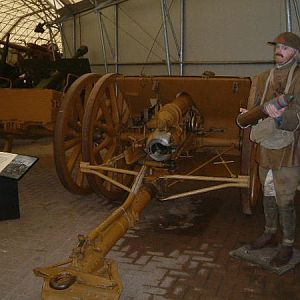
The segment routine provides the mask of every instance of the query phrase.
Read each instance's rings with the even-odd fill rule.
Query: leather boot
[[[293,248],[292,246],[288,246],[282,245],[278,251],[275,257],[271,260],[270,265],[274,267],[281,267],[285,265],[289,262],[293,255]]]
[[[271,233],[263,233],[257,240],[252,243],[248,245],[248,249],[251,250],[255,250],[264,248],[268,246],[277,246],[277,242],[275,236],[275,234]]]

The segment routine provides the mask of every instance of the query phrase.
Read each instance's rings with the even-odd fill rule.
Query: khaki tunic
[[[278,169],[282,167],[289,167],[300,166],[300,141],[299,137],[300,133],[299,123],[300,111],[300,68],[297,66],[294,72],[293,77],[288,94],[294,95],[294,98],[285,111],[282,116],[282,123],[278,127],[278,128],[290,131],[294,131],[294,142],[286,147],[281,149],[267,149],[259,145],[256,159],[261,167],[268,169]],[[264,103],[283,93],[287,82],[288,73],[293,63],[292,61],[289,65],[279,69],[275,69],[273,79],[269,84]],[[249,103],[249,108],[260,104],[265,87],[266,82],[271,70],[269,70],[257,76],[251,89],[250,94],[252,97],[254,103]]]

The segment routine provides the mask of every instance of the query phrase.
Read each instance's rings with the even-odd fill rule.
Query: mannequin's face
[[[278,65],[282,65],[286,63],[292,59],[295,55],[297,51],[297,50],[288,46],[286,46],[282,44],[277,44],[274,49],[274,59],[276,64]]]

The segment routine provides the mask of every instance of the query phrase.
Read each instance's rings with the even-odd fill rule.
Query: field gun
[[[5,48],[10,48],[24,54],[27,58],[38,59],[46,59],[52,61],[53,61],[60,58],[61,56],[57,49],[53,49],[50,44],[40,45],[33,43],[28,43],[24,46],[14,43],[8,41],[9,35],[8,35],[6,41],[0,40],[0,44],[4,45]]]
[[[2,51],[0,69],[0,74],[2,82],[0,87],[29,88],[45,88],[58,90],[62,91],[64,87],[64,81],[66,78],[67,74],[72,74],[73,78],[70,81],[67,87],[79,76],[80,76],[91,71],[88,60],[86,59],[77,60],[89,51],[86,46],[82,46],[76,50],[75,54],[71,58],[63,59],[56,45],[51,43],[40,45],[32,43],[28,43],[24,46],[15,43],[9,42],[9,35],[7,35],[6,41],[0,41],[3,46]],[[13,65],[7,62],[9,50],[12,50],[16,57],[14,60]]]
[[[0,40],[0,45],[4,45],[1,49],[0,76],[1,78],[0,87],[26,87],[24,84],[25,77],[22,81],[20,77],[23,72],[23,67],[22,65],[26,59],[35,60],[42,60],[50,62],[53,62],[61,58],[61,55],[58,50],[56,46],[51,44],[40,45],[32,43],[29,43],[25,46],[20,45],[15,43],[9,42],[10,34],[8,34],[5,41]]]
[[[77,59],[88,52],[87,46],[81,46],[76,52],[72,59],[59,59],[55,61],[49,60],[49,57],[40,59],[25,59],[20,64],[18,72],[19,76],[13,80],[6,78],[5,84],[9,83],[10,88],[6,88],[0,89],[1,108],[0,119],[0,132],[2,136],[6,141],[4,151],[12,151],[12,138],[39,138],[53,135],[54,125],[57,112],[62,100],[62,93],[66,91],[77,78],[82,75],[91,71],[88,59]],[[5,45],[23,51],[27,51],[25,47],[6,42]],[[37,50],[40,51],[49,51],[47,50]],[[44,49],[40,45],[39,48]],[[33,51],[36,51],[34,46]]]
[[[59,68],[57,64],[52,67],[54,71],[49,72],[49,78],[41,78],[35,86],[37,88],[47,89],[62,90],[66,91],[75,79],[79,76],[90,72],[89,63],[85,60],[77,60],[88,52],[88,47],[83,45],[77,49],[75,54],[71,58],[67,60],[63,59],[60,60],[61,66],[65,62],[69,62],[65,68]],[[73,74],[73,80],[66,83],[68,84],[63,84],[65,79],[68,74]],[[77,62],[81,63],[79,66]],[[82,64],[83,61],[86,64]]]
[[[119,238],[125,235],[126,231],[138,221],[141,212],[153,198],[159,198],[162,202],[210,191],[232,187],[245,189],[249,188],[249,176],[237,175],[230,171],[227,154],[239,157],[241,152],[240,144],[241,134],[234,121],[242,101],[249,91],[250,83],[247,79],[228,78],[170,77],[129,77],[116,74],[106,74],[96,81],[80,114],[82,122],[82,160],[76,176],[76,181],[81,190],[90,188],[100,196],[113,201],[125,199],[124,203],[96,228],[87,235],[80,235],[78,243],[67,261],[48,267],[34,269],[35,274],[44,278],[42,299],[119,299],[122,287],[115,262],[104,258]],[[79,111],[72,122],[59,118],[57,124],[57,128],[70,133],[56,146],[65,149],[65,154],[55,158],[57,167],[63,159],[66,165],[74,165],[80,151],[75,138],[70,134],[79,115]],[[170,194],[173,184],[188,181],[217,182],[221,184]],[[216,176],[198,175],[198,170],[219,159],[231,176]],[[219,98],[221,87],[223,99],[228,105],[226,110],[219,112],[219,107],[214,105]],[[70,188],[70,180],[63,184]],[[71,100],[71,88],[67,93]]]

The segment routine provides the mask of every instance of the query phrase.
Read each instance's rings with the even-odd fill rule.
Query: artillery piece
[[[251,213],[251,207],[258,200],[249,187],[255,187],[259,184],[256,177],[248,173],[251,168],[247,144],[250,143],[235,124],[235,118],[241,106],[247,101],[250,85],[249,78],[223,77],[140,77],[106,74],[96,81],[90,82],[88,97],[84,97],[84,101],[78,101],[79,95],[70,88],[65,97],[74,103],[72,113],[62,106],[58,115],[55,132],[61,133],[55,144],[57,149],[55,159],[58,174],[64,174],[62,182],[67,189],[73,192],[83,193],[92,190],[100,196],[115,201],[126,198],[125,202],[101,224],[86,236],[80,235],[78,244],[67,261],[49,267],[34,269],[35,274],[44,278],[42,297],[46,299],[118,299],[122,289],[115,262],[104,258],[114,245],[138,220],[140,214],[147,204],[154,198],[166,201],[224,188],[237,187],[245,190],[242,206],[245,213]],[[216,182],[221,183],[178,193],[171,194],[173,184],[187,181]],[[224,166],[228,176],[208,176],[200,173],[211,163],[217,161]],[[238,175],[230,171],[228,157],[233,157],[236,162],[243,162],[242,171],[248,174]],[[82,128],[82,137],[78,136],[78,128]],[[83,79],[79,78],[78,83],[84,83]],[[251,177],[254,184],[250,185]]]
[[[10,34],[8,34],[5,41],[0,40],[0,45],[3,45],[0,52],[1,56],[0,65],[0,87],[24,87],[24,80],[28,79],[22,77],[23,81],[19,78],[24,72],[23,64],[25,60],[44,60],[44,69],[45,67],[45,62],[53,62],[62,58],[58,50],[54,48],[52,44],[38,45],[33,43],[29,43],[25,46],[10,42]],[[10,49],[14,52],[15,59],[13,64],[7,62]]]
[[[61,106],[62,96],[78,76],[90,72],[90,67],[87,59],[77,59],[85,54],[88,50],[86,46],[80,47],[71,59],[59,59],[54,62],[50,51],[40,46],[31,44],[30,47],[24,47],[12,43],[0,41],[4,45],[6,50],[10,47],[19,51],[25,51],[33,59],[26,59],[21,62],[19,66],[18,77],[13,79],[1,77],[7,84],[9,88],[0,88],[1,107],[0,120],[0,130],[1,138],[5,139],[4,151],[12,151],[12,142],[14,138],[32,138],[34,139],[53,135],[53,129],[58,108]],[[37,70],[43,70],[41,75]],[[1,57],[5,59],[5,54]]]

